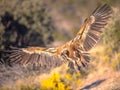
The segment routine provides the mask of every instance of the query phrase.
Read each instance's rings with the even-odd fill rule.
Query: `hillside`
[[[4,14],[3,13],[2,11],[6,10],[10,11],[13,15],[14,19],[21,25],[26,26],[29,31],[30,32],[25,35],[27,36],[26,43],[31,46],[46,46],[50,47],[59,46],[63,44],[73,38],[78,31],[82,23],[85,19],[87,17],[88,17],[95,8],[102,3],[107,3],[112,7],[114,12],[112,17],[109,22],[109,23],[110,24],[105,27],[105,32],[103,32],[102,38],[98,43],[90,52],[91,60],[87,67],[82,69],[84,70],[82,72],[76,73],[67,67],[67,63],[65,63],[59,67],[55,68],[45,67],[42,68],[38,66],[39,67],[30,66],[16,65],[12,67],[7,65],[8,64],[1,64],[0,62],[0,90],[120,90],[120,49],[119,45],[120,43],[120,5],[118,5],[120,1],[118,0],[114,1],[110,0],[91,0],[91,2],[88,2],[88,0],[59,0],[45,0],[43,1],[45,4],[38,3],[39,0],[35,0],[35,2],[33,3],[34,0],[30,0],[30,2],[27,1],[21,5],[20,3],[24,2],[24,0],[19,1],[17,5],[17,0],[16,1],[12,0],[12,4],[10,3],[5,4],[1,4],[2,0],[0,2],[1,5],[0,10],[1,11],[0,15]],[[0,59],[4,61],[2,57],[1,49],[5,49],[5,46],[12,43],[8,43],[10,39],[13,43],[14,41],[17,36],[15,32],[11,34],[10,38],[6,35],[10,34],[10,32],[9,32],[4,36],[5,29],[4,24],[3,26],[1,22],[0,27]],[[16,47],[18,45],[12,44]],[[11,8],[8,8],[10,4]],[[16,8],[13,7],[15,6]]]

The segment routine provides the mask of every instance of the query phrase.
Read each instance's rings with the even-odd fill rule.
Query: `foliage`
[[[82,84],[82,80],[81,79],[82,77],[80,73],[75,73],[72,75],[68,73],[67,72],[64,76],[64,77],[60,75],[62,74],[56,74],[55,72],[52,76],[47,79],[41,81],[41,88],[44,90],[44,89],[47,90],[47,89],[50,90],[67,90],[74,89]]]
[[[116,53],[114,57],[114,59],[112,63],[112,66],[113,70],[120,71],[120,53]]]
[[[6,28],[9,23],[4,25],[3,24],[2,22],[0,25],[0,48],[4,49],[6,45],[7,46],[10,45],[15,42],[16,39],[18,39],[17,37],[20,34],[22,33],[20,32],[18,31],[22,30],[20,31],[25,32],[24,34],[23,32],[25,39],[25,45],[31,45],[38,46],[36,45],[43,46],[44,46],[52,41],[53,41],[52,32],[54,27],[52,23],[51,24],[52,20],[50,14],[50,13],[47,7],[42,1],[36,0],[32,1],[34,0],[12,0],[8,1],[4,0],[0,2],[0,12],[1,17],[4,17],[7,12],[10,18],[10,16],[14,19],[12,19],[15,23],[19,23],[17,24],[13,24],[12,29],[10,27],[8,31],[7,32]],[[17,36],[16,35],[15,31],[11,31],[14,29],[18,29],[18,30]],[[14,46],[21,46],[21,44],[17,44],[22,42],[20,42],[17,43],[16,42]],[[18,25],[21,26],[17,28],[16,28]],[[22,27],[26,28],[24,30],[21,27]],[[4,20],[6,23],[8,22]],[[22,29],[19,30],[19,29],[20,28]],[[20,36],[19,38],[21,38]]]
[[[51,76],[46,79],[43,77],[43,80],[36,83],[34,80],[36,79],[39,80],[39,75],[40,75],[37,71],[33,70],[33,71],[31,69],[27,71],[26,70],[21,68],[17,70],[18,69],[12,70],[6,69],[6,71],[2,69],[0,69],[0,77],[1,75],[0,80],[5,81],[4,86],[5,87],[0,87],[0,90],[12,90],[6,87],[9,83],[15,90],[42,90],[48,89],[49,90],[53,89],[62,90],[70,89],[74,90],[81,87],[84,81],[88,78],[91,80],[91,77],[94,76],[94,80],[98,77],[97,79],[100,79],[98,74],[102,72],[102,68],[105,74],[106,77],[106,66],[108,66],[108,71],[111,71],[111,68],[116,71],[120,70],[120,62],[119,43],[120,39],[119,37],[120,21],[120,17],[119,12],[113,16],[111,24],[107,27],[104,33],[104,42],[106,46],[106,49],[102,51],[101,47],[96,47],[97,52],[93,53],[94,55],[92,56],[90,66],[93,66],[87,69],[89,70],[89,71],[88,77],[86,78],[83,79],[83,75],[81,73],[77,74],[71,74],[64,72],[66,74],[62,76],[63,73],[57,74],[55,73]],[[26,42],[30,45],[44,45],[49,43],[49,39],[49,38],[53,37],[51,35],[53,32],[53,26],[51,22],[51,17],[47,8],[47,7],[42,1],[38,0],[3,0],[0,3],[0,15],[4,15],[6,11],[13,15],[15,21],[16,20],[17,20],[19,24],[23,25],[29,30],[27,34],[26,33],[27,40]],[[10,38],[4,38],[3,35],[5,32],[5,28],[1,23],[0,25],[0,48],[4,49],[4,45],[3,41],[8,41],[6,40]],[[91,12],[91,10],[87,10],[90,12],[86,12],[85,8],[89,8],[90,6],[94,7],[94,5],[89,3],[87,3],[87,7],[84,5],[87,0],[76,0],[80,2],[80,5],[78,2],[78,6],[84,6],[81,8],[84,8],[83,11],[87,13]],[[63,6],[63,5],[71,11],[72,10],[68,8],[76,1],[72,0],[66,0],[69,1],[70,6],[62,4],[60,5]],[[61,33],[56,32],[54,37],[56,37],[61,34]],[[61,37],[59,36],[58,39],[61,40],[66,37]],[[75,13],[72,13],[74,17],[76,17]],[[15,34],[11,34],[14,36],[11,36],[16,38]],[[42,72],[42,69],[39,69],[39,72]],[[80,12],[80,8],[76,7]],[[14,41],[13,37],[12,40],[7,40],[10,41]],[[33,73],[37,73],[36,77]],[[13,85],[10,81],[14,81]],[[15,77],[20,76],[19,79]],[[13,73],[13,72],[17,72],[18,74]],[[21,73],[23,69],[24,73]],[[22,79],[21,76],[25,76]],[[109,88],[112,85],[108,85]],[[56,0],[51,0],[54,1],[58,1]],[[90,73],[92,75],[90,76],[89,76]],[[16,79],[11,79],[11,78],[15,78]],[[29,78],[29,77],[29,76],[33,78]],[[119,83],[118,81],[118,85],[119,87]],[[119,1],[117,0],[114,2]],[[43,69],[46,71],[48,70]],[[64,10],[63,13],[65,13]],[[114,81],[117,82],[117,81],[118,80]],[[117,88],[117,86],[114,87]],[[115,52],[114,54],[112,53]],[[31,71],[33,72],[32,74]],[[92,73],[95,72],[97,73]],[[2,83],[1,81],[0,84]]]
[[[49,89],[54,90],[69,90],[69,87],[64,85],[64,84],[60,79],[60,75],[58,74],[53,74],[52,76],[47,79],[42,81],[41,84],[41,88],[44,90],[51,90]]]
[[[120,19],[119,10],[116,8],[114,11],[116,12],[113,14],[111,22],[107,28],[105,28],[104,37],[103,39],[106,46],[106,50],[110,48],[111,48],[113,52],[119,52],[120,50],[119,46],[120,44]]]
[[[120,53],[119,55],[120,49],[119,47],[120,43],[120,17],[119,13],[120,13],[118,9],[116,8],[114,8],[114,13],[111,20],[110,25],[109,23],[108,27],[104,28],[106,29],[104,33],[104,37],[103,38],[105,46],[105,48],[104,52],[105,50],[104,54],[105,56],[104,55],[104,59],[111,67],[112,65],[112,69],[117,71],[120,70]]]

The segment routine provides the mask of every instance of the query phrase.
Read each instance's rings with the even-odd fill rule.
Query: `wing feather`
[[[15,49],[17,48],[13,49],[12,47],[12,49],[9,53],[9,57],[10,63],[15,64],[32,64],[38,66],[36,65],[43,66],[51,66],[53,65],[54,66],[57,65],[58,65],[58,66],[62,64],[62,61],[60,57],[58,56],[56,56],[49,52],[47,52],[48,50],[44,48],[45,49],[41,49],[41,47],[29,47],[27,48],[23,48],[19,49],[21,48]],[[54,61],[54,64],[56,65],[54,65],[53,64]]]
[[[94,47],[100,38],[101,34],[103,31],[103,29],[107,23],[108,19],[111,17],[112,9],[106,4],[103,5],[99,7],[93,12],[91,16],[86,19],[83,24],[76,36],[76,37],[71,40],[65,44],[61,46],[54,48],[49,48],[35,47],[19,48],[14,48],[10,51],[9,52],[10,55],[9,56],[10,62],[16,64],[28,64],[39,65],[45,67],[47,66],[47,68],[52,67],[60,66],[61,65],[63,61],[69,61],[69,63],[68,63],[70,68],[73,68],[79,71],[81,68],[81,66],[85,67],[88,62],[89,62],[90,58],[88,53],[86,52],[88,51],[93,47]]]
[[[95,45],[100,38],[101,34],[103,30],[102,28],[104,28],[107,23],[108,20],[111,16],[112,10],[109,6],[105,4],[105,5],[102,6],[97,9],[92,15],[93,15],[95,19],[94,23],[93,23],[88,26],[90,27],[87,34],[86,35],[86,36],[83,42],[83,47],[85,48],[85,52],[86,51],[90,50],[94,45],[95,47]],[[94,40],[95,40],[95,42],[91,42]],[[93,32],[95,31],[98,33]],[[89,44],[86,44],[87,43]],[[89,48],[86,48],[87,47]]]
[[[81,68],[81,64],[84,68],[85,67],[87,62],[89,62],[90,58],[88,54],[85,53],[90,50],[90,49],[94,47],[100,38],[101,36],[102,31],[103,33],[103,29],[107,23],[108,19],[111,17],[112,11],[111,7],[109,5],[105,4],[103,5],[102,5],[95,10],[90,17],[87,18],[84,22],[76,36],[69,42],[68,43],[66,46],[67,46],[66,49],[69,45],[71,49],[70,50],[72,53],[70,57],[72,57],[74,61],[69,63],[69,67],[76,69],[77,69],[78,72]],[[79,54],[79,58],[78,56]]]
[[[105,4],[101,6],[96,9],[90,17],[85,20],[80,30],[77,34],[75,38],[74,38],[72,43],[76,44],[77,42],[81,43],[78,45],[82,46],[82,47],[85,51],[89,51],[92,47],[94,47],[100,38],[101,34],[103,31],[103,29],[107,23],[108,19],[111,17],[112,9],[106,4]],[[76,38],[81,37],[78,39]],[[78,47],[79,46],[75,47],[78,48]]]

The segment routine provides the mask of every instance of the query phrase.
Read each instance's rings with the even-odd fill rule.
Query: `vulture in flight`
[[[10,50],[9,56],[8,60],[9,59],[11,64],[30,64],[35,65],[46,66],[44,67],[50,66],[54,67],[55,66],[59,66],[64,62],[68,62],[68,66],[76,71],[80,71],[81,69],[82,68],[86,66],[90,60],[89,54],[88,51],[93,47],[94,47],[100,38],[103,31],[103,29],[106,25],[108,20],[111,16],[112,10],[110,6],[106,4],[104,4],[96,8],[96,9],[83,23],[80,29],[74,38],[66,43],[60,46],[51,48],[43,47],[36,47],[18,48],[14,48]]]

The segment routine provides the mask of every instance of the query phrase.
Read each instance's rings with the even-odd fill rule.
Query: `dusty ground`
[[[120,72],[117,72],[109,70],[109,67],[108,70],[105,71],[101,73],[102,72],[94,72],[89,75],[88,76],[83,82],[83,87],[78,90],[120,90],[120,84],[119,86],[120,80]]]

